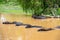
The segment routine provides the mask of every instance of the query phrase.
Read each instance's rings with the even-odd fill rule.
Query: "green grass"
[[[29,16],[30,16],[33,14],[30,12],[31,13],[27,12],[29,13],[23,12],[23,10],[18,4],[17,6],[9,5],[8,6],[4,4],[5,5],[0,5],[0,13],[7,14],[20,14],[21,16],[21,14]]]
[[[18,5],[12,6],[14,5],[8,5],[2,4],[4,5],[0,5],[0,13],[9,14],[20,14],[21,16],[21,14],[29,16],[33,15],[32,14],[31,12],[29,13],[30,12],[26,13],[22,11],[24,10]],[[60,9],[59,7],[57,14],[55,15],[60,15]]]
[[[60,9],[59,7],[57,14],[58,13],[59,16],[60,14]]]

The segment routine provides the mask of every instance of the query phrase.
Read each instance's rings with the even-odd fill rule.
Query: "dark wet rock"
[[[37,19],[46,19],[46,17],[44,16],[39,16],[33,15],[32,18]]]
[[[54,29],[51,28],[47,28],[49,29],[40,29],[37,31],[50,31]]]
[[[24,24],[20,22],[16,22],[16,24],[15,22],[16,26],[20,26]]]

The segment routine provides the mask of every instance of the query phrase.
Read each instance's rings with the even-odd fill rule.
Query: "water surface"
[[[15,24],[8,24],[9,25],[1,24],[1,22],[0,22],[0,34],[1,34],[1,40],[60,40],[60,30],[52,30],[52,31],[46,31],[46,32],[38,32],[37,30],[38,30],[38,28],[29,28],[29,29],[26,29],[24,26],[15,26]],[[34,19],[32,17],[29,16],[25,16],[25,15],[3,14],[5,18],[7,19],[8,21],[12,22],[12,21],[22,22],[26,24],[31,24],[31,25],[38,25],[38,26],[42,26],[46,28],[53,28],[60,25],[60,19],[59,18],[56,19],[56,18],[54,19],[54,18],[51,18],[51,19]],[[0,20],[0,21],[2,21]]]

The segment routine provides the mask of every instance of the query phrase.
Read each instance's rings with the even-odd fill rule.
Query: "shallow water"
[[[23,26],[15,26],[15,24],[7,24],[9,25],[1,24],[0,22],[0,37],[1,39],[0,40],[60,40],[60,30],[55,30],[43,32],[38,32],[38,30],[37,32],[38,28],[28,28],[28,29]],[[14,21],[22,22],[26,24],[37,25],[42,26],[46,28],[53,28],[60,25],[60,19],[59,18],[55,19],[54,18],[48,19],[34,19],[28,16],[23,15],[19,15],[7,14],[3,14],[6,19],[11,22]]]

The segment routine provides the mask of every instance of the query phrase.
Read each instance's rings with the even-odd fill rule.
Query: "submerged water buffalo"
[[[32,18],[37,19],[41,19],[52,18],[60,18],[60,16],[55,16],[43,15],[40,16],[32,15]]]
[[[1,22],[4,24],[14,24],[11,22],[5,21],[7,22]]]
[[[55,29],[60,29],[60,26],[56,26],[56,27],[53,28]]]
[[[23,24],[24,23],[13,21],[15,22],[11,22],[7,21],[5,22],[1,22],[4,24],[16,24],[16,26],[19,26]]]
[[[15,22],[16,26],[20,26],[24,24],[21,22],[16,22],[16,24]]]
[[[40,31],[48,31],[55,30],[53,28],[49,28],[45,29],[44,28],[37,30]]]
[[[28,24],[28,26],[27,24],[25,28],[44,28],[41,26],[35,26]]]
[[[46,17],[44,16],[40,16],[32,15],[32,18],[37,19],[46,19]]]

